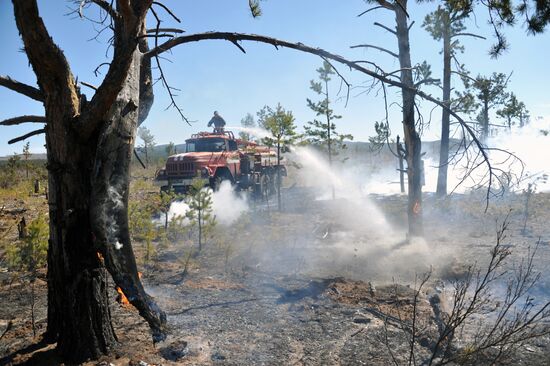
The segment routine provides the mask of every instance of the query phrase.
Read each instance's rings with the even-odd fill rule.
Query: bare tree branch
[[[21,116],[15,117],[8,119],[6,119],[2,121],[0,121],[0,125],[7,126],[18,125],[24,123],[47,123],[46,117],[44,116],[30,115],[25,115]]]
[[[8,141],[8,144],[11,144],[22,141],[30,137],[41,134],[46,132],[46,130],[47,129],[43,128],[28,133],[19,137],[12,139]]]
[[[362,44],[358,45],[350,46],[350,48],[372,48],[388,54],[396,58],[399,58],[399,56],[395,53],[384,48],[378,46],[366,44]]]
[[[171,38],[176,37],[172,34],[166,33],[160,33],[156,34],[144,34],[139,36],[138,38]]]
[[[13,79],[8,76],[0,76],[0,86],[3,86],[9,89],[26,96],[32,99],[42,102],[44,101],[44,96],[42,92],[37,88],[31,86],[20,82]]]
[[[95,86],[89,83],[81,81],[80,84],[81,84],[85,86],[94,90],[97,90],[98,89],[97,86]]]
[[[372,8],[368,9],[365,11],[357,15],[357,17],[360,17],[366,14],[371,11],[382,8],[384,8],[384,6],[383,6],[379,5],[381,6],[376,6]]]
[[[158,28],[158,32],[162,32],[175,33],[180,34],[185,32],[186,31],[178,28]],[[148,29],[147,32],[148,33],[156,33],[157,31],[156,27],[152,29]]]
[[[381,24],[382,23],[374,22],[374,25],[377,26],[378,26],[395,35],[397,35],[397,32],[394,30],[386,26]]]
[[[104,0],[90,0],[101,8],[113,18],[118,18],[119,16],[118,12],[106,1]]]
[[[111,64],[107,62],[104,62],[102,63],[96,67],[94,71],[94,74],[97,78],[98,74],[102,74],[99,71],[99,69],[103,66],[108,66]]]
[[[181,21],[168,7],[161,3],[156,1],[153,1],[153,4],[161,7],[171,16],[179,23],[181,23]]]
[[[477,38],[481,39],[486,40],[486,37],[472,33],[456,33],[451,36],[451,38],[462,36],[468,36]]]
[[[175,88],[170,87],[166,78],[160,62],[159,55],[154,55],[160,75],[160,79],[163,85],[167,91],[171,101],[170,105],[166,108],[174,107],[177,111],[181,118],[188,124],[191,124],[179,106],[176,102],[174,94],[172,90]],[[157,22],[156,28],[157,30],[157,35],[160,28],[161,21],[155,10],[151,8],[151,11]],[[234,44],[241,49],[242,52],[245,52],[243,48],[235,41]],[[143,62],[150,62],[150,58],[144,56]],[[155,38],[155,48],[159,47],[158,46],[158,38]]]

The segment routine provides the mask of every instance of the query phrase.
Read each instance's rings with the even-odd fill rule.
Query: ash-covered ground
[[[199,257],[195,266],[186,276],[176,274],[165,266],[148,277],[148,288],[167,312],[172,334],[166,345],[178,362],[224,364],[308,364],[384,365],[392,363],[392,353],[397,362],[405,362],[408,355],[408,335],[398,325],[411,319],[414,281],[431,269],[432,276],[422,292],[418,313],[423,323],[429,324],[434,315],[427,299],[434,291],[450,293],[451,282],[462,277],[468,266],[477,263],[480,269],[486,266],[496,239],[497,223],[507,217],[510,223],[504,245],[512,251],[508,268],[512,269],[538,244],[535,267],[542,275],[531,292],[537,302],[548,301],[550,293],[550,277],[544,269],[549,262],[550,237],[543,214],[547,211],[550,195],[540,193],[531,199],[532,216],[523,232],[522,196],[509,196],[506,201],[495,202],[487,213],[477,213],[480,196],[460,194],[442,202],[426,196],[425,238],[406,241],[404,228],[391,224],[402,218],[406,200],[403,196],[374,196],[357,199],[314,200],[309,190],[291,189],[285,192],[287,205],[282,215],[265,205],[257,207],[252,220],[233,224],[226,233],[233,241],[230,248],[210,248]],[[547,337],[541,337],[521,346],[508,360],[514,364],[547,364],[550,349]],[[427,339],[425,346],[417,345],[418,357],[428,357]],[[503,294],[501,285],[495,285],[494,292],[497,297]],[[177,251],[164,258],[176,260]],[[183,350],[170,349],[171,342]]]
[[[489,364],[498,349],[490,346],[484,352],[486,359],[468,359],[475,335],[493,324],[507,295],[507,281],[514,276],[536,248],[532,270],[536,280],[494,332],[503,331],[526,300],[537,309],[550,300],[550,231],[547,226],[550,216],[550,194],[520,191],[492,199],[487,212],[484,189],[436,200],[432,193],[425,193],[423,203],[424,237],[407,239],[406,195],[393,194],[396,182],[390,182],[385,194],[372,194],[372,182],[363,181],[368,174],[348,163],[345,170],[331,169],[312,152],[296,150],[301,165],[292,170],[283,190],[282,212],[277,211],[276,196],[257,202],[243,193],[235,193],[228,184],[213,194],[213,210],[219,224],[209,235],[201,252],[197,253],[196,232],[184,229],[177,238],[169,240],[159,235],[153,244],[156,259],[143,263],[145,244],[134,240],[134,249],[140,262],[146,289],[167,313],[170,331],[167,341],[153,345],[146,325],[133,308],[117,304],[115,288],[111,285],[113,320],[121,345],[110,355],[89,365],[222,365],[372,365],[409,364],[412,336],[415,340],[413,352],[416,365],[429,360],[439,333],[438,327],[453,307],[453,284],[485,269],[489,264],[499,228],[506,219],[508,225],[500,247],[509,253],[501,276],[490,284],[490,299],[479,313],[453,334],[453,353],[460,355],[455,363]],[[0,335],[12,324],[0,341],[0,364],[59,364],[53,346],[39,345],[31,333],[28,282],[11,273],[0,273]],[[529,365],[547,365],[550,358],[550,339],[546,336],[522,339],[498,364]],[[46,285],[43,272],[35,284],[36,294],[35,316],[39,335],[44,330],[46,318]],[[151,188],[133,190],[131,200],[140,201],[159,193]],[[172,205],[169,219],[186,211],[187,204],[179,202]],[[428,272],[430,276],[420,291],[415,291]],[[157,216],[152,221],[161,227],[163,220]],[[331,198],[331,186],[335,188],[335,198]],[[414,318],[415,332],[410,331]]]

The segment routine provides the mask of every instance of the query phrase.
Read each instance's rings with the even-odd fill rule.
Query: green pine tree
[[[296,131],[296,127],[294,123],[295,119],[291,111],[286,111],[279,103],[275,109],[265,105],[264,108],[258,112],[258,123],[261,127],[270,132],[271,136],[262,139],[262,143],[270,147],[276,147],[277,151],[277,161],[280,163],[282,159],[281,154],[289,149],[289,146],[293,144],[297,137]],[[279,211],[281,211],[281,185],[282,181],[281,174],[281,170],[278,166],[277,171],[276,186],[277,190],[278,206]]]
[[[328,157],[329,165],[332,165],[333,157],[338,156],[338,150],[347,148],[343,140],[353,140],[352,134],[341,134],[336,131],[336,127],[335,120],[341,119],[341,115],[337,115],[331,107],[329,88],[331,76],[335,74],[330,63],[324,61],[322,66],[316,70],[319,75],[319,81],[310,80],[310,88],[323,99],[315,102],[308,98],[306,103],[310,109],[315,112],[317,119],[308,122],[304,128],[306,137],[309,142],[326,150]],[[334,187],[332,187],[332,196],[335,197]]]
[[[190,190],[187,196],[187,202],[189,209],[186,214],[187,217],[190,221],[191,226],[198,227],[198,238],[199,252],[201,251],[205,236],[214,228],[215,224],[216,224],[215,217],[212,213],[212,192],[210,189],[206,189],[204,185],[204,181],[200,179],[194,179],[190,188]]]

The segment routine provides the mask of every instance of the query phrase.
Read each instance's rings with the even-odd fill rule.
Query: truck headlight
[[[201,172],[201,176],[204,177],[209,177],[210,175],[210,171],[207,167],[203,167],[200,171]]]

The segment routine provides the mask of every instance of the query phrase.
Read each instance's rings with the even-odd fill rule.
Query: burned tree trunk
[[[436,192],[437,197],[445,197],[447,194],[447,186],[449,151],[450,118],[449,109],[442,108],[442,123],[439,164],[437,185]],[[443,50],[444,65],[443,74],[443,103],[450,108],[451,80],[451,41],[450,26],[445,25],[443,31],[443,41],[444,45]]]
[[[409,37],[409,30],[406,11],[407,4],[407,0],[402,0],[399,5],[395,4],[394,9],[396,16],[396,33],[398,41],[399,56],[399,60],[401,71],[401,83],[411,88],[402,88],[402,104],[404,136],[406,151],[408,186],[408,206],[407,211],[408,215],[409,233],[410,236],[423,235],[422,210],[421,157],[421,138],[416,130],[414,109],[415,107],[415,95],[411,64]]]
[[[128,169],[139,116],[146,116],[152,98],[144,103],[144,110],[140,111],[139,106],[142,99],[140,82],[149,79],[149,87],[145,86],[143,95],[149,95],[150,75],[146,70],[140,74],[141,54],[138,48],[138,35],[144,31],[145,14],[151,1],[137,1],[130,4],[120,3],[120,14],[111,8],[115,26],[115,52],[107,76],[89,103],[79,92],[65,56],[50,37],[39,15],[36,0],[13,0],[16,22],[24,43],[27,55],[37,77],[46,113],[46,133],[50,226],[48,258],[48,324],[45,339],[58,342],[58,348],[65,359],[75,362],[97,357],[108,352],[117,342],[111,323],[105,267],[150,325],[156,338],[161,338],[166,317],[144,291],[139,279],[129,237],[127,215],[128,191]]]

